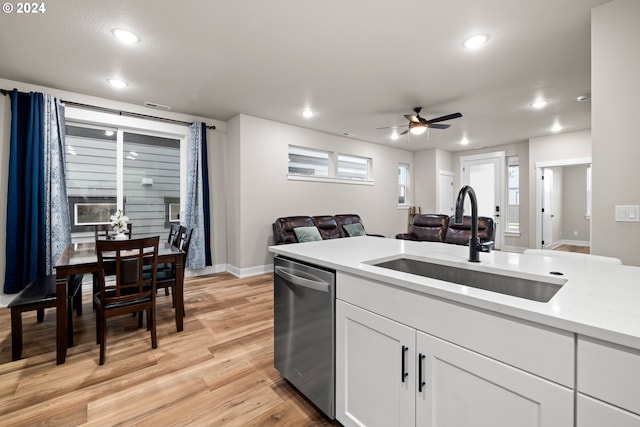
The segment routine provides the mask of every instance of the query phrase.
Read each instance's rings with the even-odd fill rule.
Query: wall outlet
[[[640,205],[615,205],[615,222],[640,222]]]

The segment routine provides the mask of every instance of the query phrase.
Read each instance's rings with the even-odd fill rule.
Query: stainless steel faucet
[[[463,224],[464,204],[465,197],[468,193],[470,201],[472,213],[471,218],[471,236],[469,240],[469,262],[480,262],[479,256],[479,252],[489,252],[494,243],[495,242],[490,242],[480,243],[478,236],[478,224],[477,201],[475,193],[471,186],[465,185],[460,190],[456,201],[455,224]]]

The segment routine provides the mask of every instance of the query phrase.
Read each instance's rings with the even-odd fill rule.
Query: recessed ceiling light
[[[127,30],[121,29],[114,29],[113,28],[112,33],[116,38],[124,43],[131,44],[132,44],[136,43],[140,41],[140,37],[134,33],[131,32]]]
[[[531,108],[532,107],[535,109],[541,109],[545,107],[548,103],[549,102],[543,99],[539,99],[531,103]]]
[[[303,117],[308,118],[314,117],[313,116],[314,114],[312,110],[307,109],[302,112]]]
[[[479,48],[488,42],[489,36],[485,34],[479,34],[468,37],[463,43],[464,47],[471,49],[475,49]]]
[[[394,142],[395,141],[399,139],[399,135],[397,131],[398,130],[393,130],[392,135],[391,133],[391,138]]]
[[[109,84],[113,87],[116,88],[121,89],[127,87],[127,83],[121,80],[117,79],[108,79]]]
[[[460,145],[468,145],[469,143],[469,141],[467,137],[466,136],[462,138],[460,143],[462,144]]]
[[[557,122],[552,126],[551,131],[555,133],[560,132],[562,130],[562,126]]]

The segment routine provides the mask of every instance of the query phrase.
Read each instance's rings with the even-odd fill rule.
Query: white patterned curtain
[[[203,134],[202,123],[198,122],[194,122],[190,127],[189,137],[187,147],[187,181],[186,185],[187,199],[185,203],[185,211],[184,226],[193,228],[188,258],[186,264],[187,267],[193,269],[201,269],[206,267],[205,244],[205,226],[203,202],[204,197],[203,192],[203,182],[202,177],[203,161],[202,144]]]
[[[50,95],[44,93],[44,138],[45,204],[46,250],[46,274],[53,274],[55,263],[65,247],[71,243],[71,229],[66,186],[65,165],[65,147],[64,106],[57,99]]]

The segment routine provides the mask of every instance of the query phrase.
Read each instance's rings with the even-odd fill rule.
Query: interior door
[[[553,238],[553,227],[554,223],[553,204],[553,170],[545,167],[542,171],[542,180],[543,178],[542,186],[543,190],[542,205],[542,247],[547,248],[551,246],[554,241]]]
[[[490,157],[465,160],[461,159],[462,163],[462,185],[470,185],[474,190],[478,204],[478,216],[493,217],[496,228],[494,249],[501,249],[502,235],[501,217],[502,195],[502,180],[504,156],[492,156]],[[471,215],[471,208],[467,197],[465,201],[465,215]]]
[[[439,174],[438,203],[438,213],[448,215],[452,215],[455,213],[454,210],[453,173],[441,171]]]

